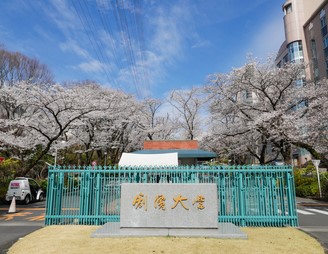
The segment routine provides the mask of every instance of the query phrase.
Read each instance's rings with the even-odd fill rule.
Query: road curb
[[[313,235],[309,232],[305,231],[305,229],[303,229],[300,227],[298,227],[299,230],[303,232],[317,240],[320,244],[324,250],[325,254],[328,254],[328,248],[327,244],[324,243],[318,238],[314,235]]]

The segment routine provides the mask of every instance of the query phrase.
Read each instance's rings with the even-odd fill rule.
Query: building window
[[[315,40],[311,40],[311,49],[312,57],[313,69],[314,79],[317,80],[319,79],[319,71],[318,66],[317,49]]]
[[[285,64],[289,61],[288,57],[288,54],[286,54],[283,58],[283,63]]]
[[[295,81],[296,88],[297,87],[303,87],[305,84],[306,83],[305,78],[302,78]]]
[[[291,13],[292,11],[292,4],[289,4],[285,6],[284,11],[285,15]]]
[[[328,36],[325,36],[323,39],[324,49],[328,47]]]
[[[278,68],[281,68],[281,61],[279,61],[279,63],[277,65]]]
[[[324,50],[326,60],[327,58],[328,60],[328,48],[327,46]]]
[[[245,93],[246,99],[252,99],[252,92],[248,90],[247,89]]]
[[[323,8],[320,12],[320,18],[324,16],[325,14],[325,10]]]
[[[326,25],[326,16],[325,15],[321,17],[320,20],[321,24],[321,28],[325,27]]]
[[[311,40],[311,47],[312,59],[317,59],[317,51],[316,44],[315,40]]]
[[[322,35],[323,37],[327,35],[327,26],[325,26],[321,29]]]
[[[322,35],[323,37],[327,35],[327,30],[326,15],[324,14],[320,16],[321,29]]]
[[[296,41],[291,43],[288,46],[288,53],[290,62],[295,63],[299,63],[304,61],[302,45],[301,41]]]

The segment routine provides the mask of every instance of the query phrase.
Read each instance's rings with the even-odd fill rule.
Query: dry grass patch
[[[286,253],[290,254],[299,253],[324,254],[324,250],[316,240],[308,235],[294,228],[243,228],[241,229],[249,235],[247,240],[218,239],[204,238],[157,237],[133,238],[90,238],[90,234],[100,227],[97,226],[49,226],[32,233],[20,240],[11,247],[8,253],[13,254],[40,253],[44,254],[49,253],[67,253],[71,254],[92,253],[167,253],[255,253],[282,254]]]

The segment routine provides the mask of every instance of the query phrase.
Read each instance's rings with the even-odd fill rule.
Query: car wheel
[[[24,204],[26,205],[30,203],[30,195],[26,195],[25,199],[24,200]]]
[[[44,194],[42,192],[39,197],[38,201],[43,201],[44,199]]]

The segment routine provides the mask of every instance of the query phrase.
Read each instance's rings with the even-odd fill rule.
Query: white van
[[[9,201],[8,202],[12,200],[14,195],[17,201],[21,201],[26,204],[30,203],[32,201],[43,201],[44,199],[44,192],[36,181],[30,178],[21,177],[17,177],[16,179],[11,181],[9,185],[8,190],[6,194],[6,201]]]

